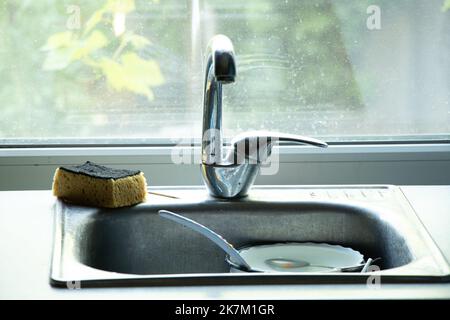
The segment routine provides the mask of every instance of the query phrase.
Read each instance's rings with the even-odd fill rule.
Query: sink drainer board
[[[220,200],[208,196],[204,188],[157,188],[148,198],[148,202],[137,206],[119,209],[100,209],[67,204],[57,199],[55,206],[55,230],[51,277],[51,285],[69,287],[76,283],[82,287],[103,286],[190,285],[337,283],[366,283],[369,277],[380,276],[381,283],[409,283],[450,281],[450,270],[447,263],[398,187],[392,186],[330,186],[310,187],[291,186],[287,187],[254,187],[248,197],[237,200]],[[381,270],[371,273],[230,273],[223,251],[208,240],[192,231],[158,216],[160,208],[178,212],[209,227],[222,235],[237,247],[265,243],[292,242],[311,242],[337,244],[358,250],[368,258],[382,257],[376,264]]]

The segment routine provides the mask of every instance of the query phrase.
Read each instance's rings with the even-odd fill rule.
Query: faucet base
[[[201,168],[203,180],[211,195],[220,198],[230,199],[243,197],[247,196],[249,190],[259,172],[260,168],[260,164],[250,164],[250,163],[226,165],[210,165],[202,163]]]

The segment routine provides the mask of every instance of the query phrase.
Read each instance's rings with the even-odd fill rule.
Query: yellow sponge
[[[129,206],[145,201],[147,193],[147,187],[146,180],[142,172],[137,170],[133,170],[115,169],[95,164],[89,161],[82,165],[59,167],[55,173],[53,183],[53,194],[58,197],[68,202],[85,205],[90,205],[100,207],[113,208]]]

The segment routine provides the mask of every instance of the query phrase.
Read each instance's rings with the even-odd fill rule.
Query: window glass
[[[376,2],[361,0],[229,0],[225,1],[213,0],[42,0],[36,1],[0,0],[0,145],[28,144],[117,143],[169,143],[181,138],[200,138],[202,118],[203,55],[209,39],[215,34],[222,33],[231,38],[235,46],[238,74],[236,82],[223,88],[224,106],[223,115],[225,134],[229,137],[246,130],[273,130],[312,136],[332,141],[394,140],[398,141],[450,139],[450,0],[380,0]]]

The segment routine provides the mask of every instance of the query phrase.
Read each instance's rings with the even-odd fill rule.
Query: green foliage
[[[47,56],[43,66],[44,70],[49,71],[64,70],[73,62],[78,61],[82,61],[87,64],[89,64],[91,55],[98,50],[107,46],[109,42],[105,35],[101,31],[95,30],[85,38],[79,39],[77,35],[72,32],[67,31],[58,33],[51,36],[48,40],[46,45],[41,49],[44,51],[48,51]]]
[[[152,60],[145,60],[141,58],[136,54],[132,52],[128,52],[121,55],[119,63],[109,58],[102,58],[99,64],[101,69],[111,87],[119,91],[127,90],[144,95],[150,100],[154,99],[153,93],[149,88],[163,84],[163,80],[160,73],[158,64]]]
[[[450,0],[422,1],[420,6],[409,0],[313,0],[280,1],[276,0],[215,0],[201,1],[198,25],[193,25],[191,1],[169,0],[105,0],[0,0],[0,126],[0,138],[70,137],[76,139],[82,137],[164,137],[175,132],[190,135],[189,130],[201,126],[202,83],[203,77],[202,56],[208,40],[214,32],[229,35],[235,45],[239,76],[236,85],[227,86],[224,96],[229,123],[224,126],[230,130],[262,128],[307,134],[317,127],[324,132],[348,133],[354,129],[344,127],[348,117],[336,118],[345,112],[358,121],[375,106],[371,103],[384,94],[378,86],[384,81],[382,71],[374,71],[374,65],[391,65],[387,56],[376,56],[381,50],[375,44],[385,41],[395,49],[395,38],[409,43],[410,49],[446,41],[444,34],[436,33],[426,42],[417,38],[417,45],[405,40],[422,27],[433,26],[432,16],[426,15],[418,19],[423,8],[434,8],[430,12],[448,17]],[[366,30],[366,9],[371,3],[382,7],[383,30],[379,32]],[[70,22],[77,22],[69,8],[81,8],[81,28],[70,28]],[[114,24],[121,20],[125,19],[125,29],[116,30]],[[413,108],[407,105],[393,103],[392,109]],[[410,74],[419,77],[423,73],[420,68]],[[406,72],[404,66],[398,66],[398,72]],[[416,52],[414,58],[426,57]],[[382,131],[376,127],[365,130]]]
[[[135,10],[135,0],[107,0],[105,4],[93,13],[86,23],[83,29],[78,31],[65,31],[54,34],[49,37],[46,44],[41,49],[47,53],[43,69],[47,71],[66,71],[71,64],[79,63],[93,70],[93,76],[100,73],[104,76],[96,78],[105,79],[112,89],[119,91],[125,90],[137,94],[144,95],[150,100],[154,99],[152,88],[163,84],[164,80],[158,64],[155,60],[138,57],[137,51],[152,44],[148,39],[131,31],[127,31],[116,36],[111,32],[114,28],[113,22],[115,14],[127,15]]]
[[[443,3],[442,11],[445,12],[449,10],[450,10],[450,0],[445,0],[444,5]]]

